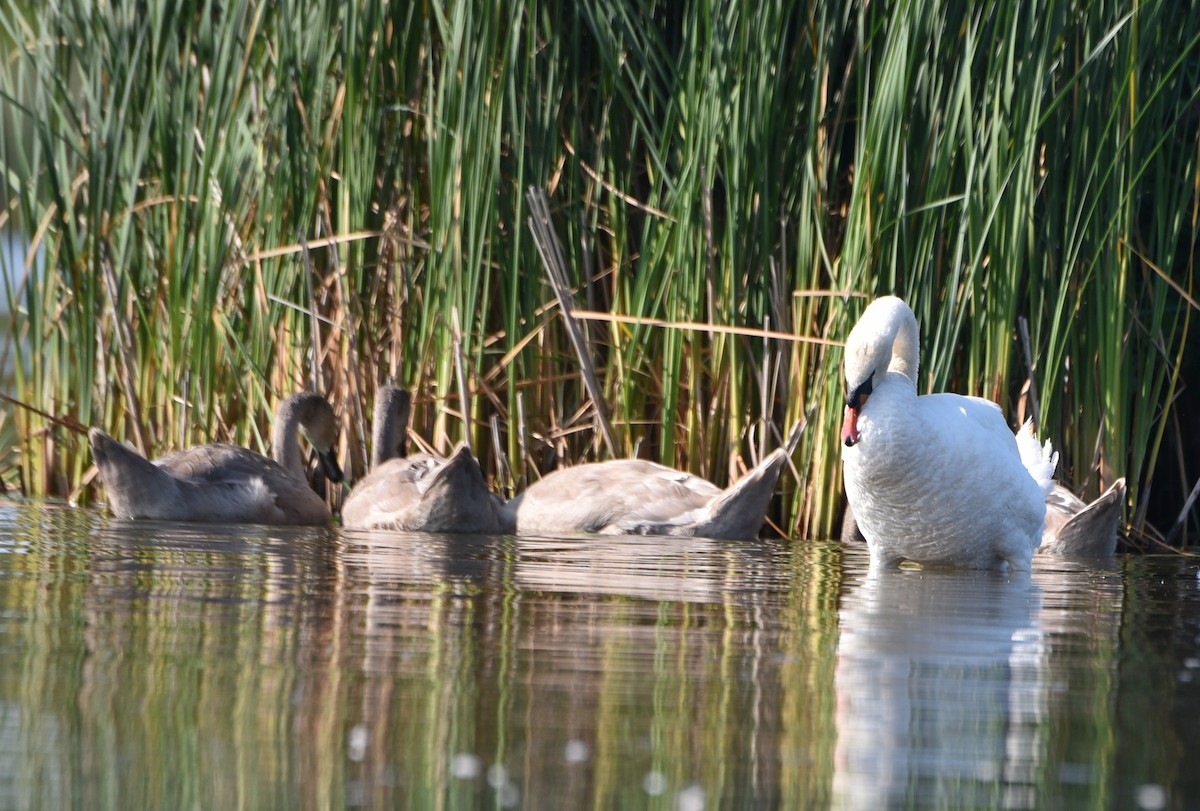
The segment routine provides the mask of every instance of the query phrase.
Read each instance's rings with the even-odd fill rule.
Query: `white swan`
[[[796,446],[802,425],[793,430],[785,446],[776,450],[725,491],[699,477],[645,460],[632,459],[583,464],[556,470],[529,487],[505,506],[519,535],[551,535],[581,533],[691,536],[731,540],[757,538],[782,467]]]
[[[1030,570],[1032,555],[1041,541],[1057,455],[1039,445],[1027,423],[1019,444],[996,404],[981,398],[949,394],[917,395],[916,382],[919,346],[918,327],[913,311],[900,299],[891,296],[872,301],[850,334],[845,351],[846,407],[842,431],[844,476],[847,498],[868,545],[874,565],[893,567],[906,560],[927,564]]]
[[[409,393],[395,386],[385,386],[377,395],[373,432],[373,461],[371,471],[357,483],[341,508],[343,525],[348,528],[373,528],[431,532],[498,533],[508,529],[502,520],[500,501],[488,489],[478,462],[465,444],[458,445],[448,458],[422,453],[406,456],[406,436],[409,406]]]
[[[319,525],[328,523],[331,514],[324,500],[309,486],[297,439],[301,428],[314,446],[329,481],[340,482],[343,475],[333,454],[338,429],[333,411],[326,399],[314,393],[299,393],[283,400],[277,409],[272,441],[274,460],[247,449],[227,444],[208,444],[187,449],[151,461],[94,427],[89,433],[90,446],[113,514],[122,519],[149,519],[215,523],[254,523],[284,525]]]

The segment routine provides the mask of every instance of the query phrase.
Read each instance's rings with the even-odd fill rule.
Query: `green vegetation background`
[[[40,274],[6,267],[14,396],[41,411],[126,436],[151,454],[198,441],[227,440],[262,448],[273,403],[302,386],[327,391],[342,415],[347,468],[362,473],[371,398],[378,383],[395,378],[418,393],[413,429],[441,450],[467,436],[498,487],[513,490],[558,462],[638,453],[725,483],[776,445],[793,421],[811,416],[774,520],[789,534],[824,535],[839,521],[840,341],[870,296],[896,291],[911,302],[923,327],[922,390],[971,392],[999,400],[1015,424],[1030,413],[1062,452],[1061,478],[1089,496],[1120,474],[1131,480],[1127,517],[1137,529],[1170,529],[1197,477],[1196,397],[1184,383],[1196,363],[1193,283],[1200,204],[1200,2],[1113,2],[635,3],[322,1],[26,4],[5,0],[0,16],[6,46],[0,80],[0,226],[21,228],[45,255]],[[29,493],[87,496],[89,457],[83,438],[24,408],[4,414],[18,429],[6,477]],[[608,449],[529,227],[528,188],[544,190],[617,447]]]

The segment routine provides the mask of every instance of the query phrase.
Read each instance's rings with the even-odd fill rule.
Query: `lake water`
[[[45,505],[0,507],[0,807],[17,809],[630,808],[1041,808],[1182,809],[1200,807],[1200,582],[1197,561],[1180,556],[1125,557],[1106,567],[1060,564],[1025,575],[906,570],[870,574],[864,552],[827,543],[628,538],[518,539],[116,522],[95,511]]]

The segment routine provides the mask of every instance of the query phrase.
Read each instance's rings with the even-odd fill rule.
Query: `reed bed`
[[[106,427],[151,453],[214,438],[262,447],[273,402],[301,386],[327,391],[342,415],[347,468],[362,473],[370,398],[390,378],[416,391],[415,431],[440,450],[466,437],[499,488],[512,491],[556,464],[637,453],[726,483],[770,450],[797,419],[810,418],[774,520],[782,531],[804,537],[831,533],[840,518],[840,343],[869,297],[894,290],[911,302],[923,327],[922,387],[991,396],[1017,421],[1029,413],[1063,453],[1063,479],[1088,495],[1121,474],[1131,482],[1127,516],[1135,529],[1170,531],[1199,472],[1188,431],[1197,406],[1184,375],[1195,363],[1193,279],[1200,200],[1200,2],[994,2],[764,3],[399,3],[386,0],[117,4],[64,0],[47,9],[7,0],[0,15],[6,46],[0,80],[0,224],[22,229],[46,257],[41,273],[6,267],[14,397],[43,412]],[[29,493],[88,497],[86,443],[32,410],[11,411],[19,435],[7,475]],[[557,293],[538,249],[554,235],[562,265]]]

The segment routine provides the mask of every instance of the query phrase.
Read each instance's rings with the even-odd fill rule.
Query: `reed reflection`
[[[832,764],[832,682],[838,557],[829,548],[662,538],[530,539],[118,522],[79,510],[61,512],[71,520],[25,520],[0,547],[11,551],[1,593],[8,622],[0,625],[0,708],[8,734],[0,745],[0,805],[105,808],[160,807],[282,808],[365,807],[673,807],[703,801],[707,807],[799,807],[828,796]]]
[[[0,681],[1,699],[15,711],[8,718],[21,729],[15,748],[6,736],[0,758],[15,805],[0,796],[4,807],[134,808],[141,807],[305,808],[306,784],[293,748],[290,707],[297,683],[306,617],[312,584],[326,581],[331,569],[329,531],[245,529],[143,523],[135,527],[80,510],[27,510],[46,519],[25,521],[27,556],[5,563],[4,611],[21,619],[0,632],[0,655],[9,663]]]
[[[986,573],[867,572],[865,553],[829,545],[649,538],[523,538],[121,524],[88,511],[21,508],[0,515],[0,806],[116,808],[533,807],[675,807],[701,801],[708,807],[1130,807],[1142,793],[1188,786],[1187,744],[1194,740],[1197,604],[1194,564],[1139,559],[1120,573],[1064,563],[1024,579]]]
[[[776,623],[793,599],[818,584],[796,583],[782,547],[675,538],[611,537],[556,539],[486,538],[352,533],[343,560],[358,592],[368,594],[356,625],[363,634],[363,669],[368,678],[358,713],[364,742],[361,781],[369,804],[393,801],[399,785],[410,802],[467,804],[491,795],[529,807],[619,807],[703,796],[708,803],[779,803],[782,797],[809,798],[828,785],[830,753],[814,740],[829,742],[827,702],[813,696],[814,672],[832,665],[817,638]],[[790,744],[804,752],[781,760],[778,752]]]

